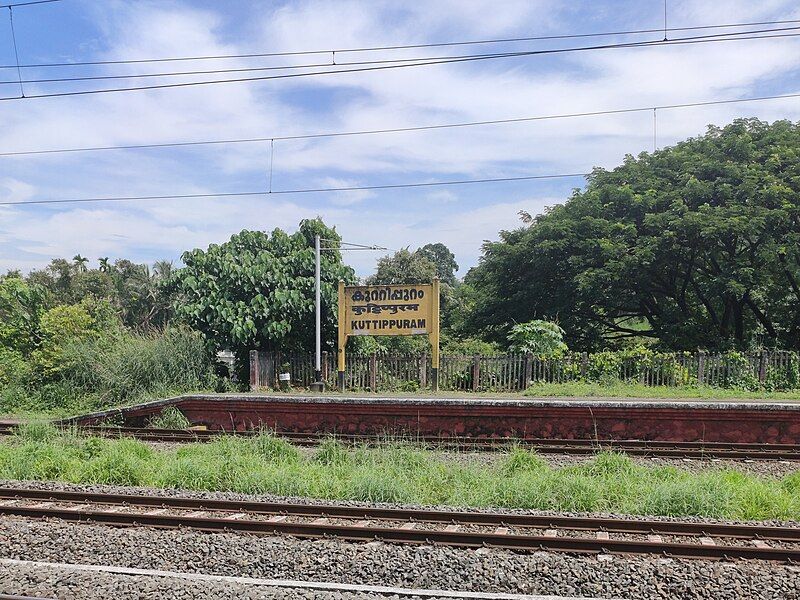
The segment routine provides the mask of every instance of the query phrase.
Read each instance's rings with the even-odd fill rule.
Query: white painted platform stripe
[[[604,600],[600,598],[582,598],[555,596],[529,595],[502,593],[484,593],[480,592],[403,588],[379,586],[254,578],[140,569],[112,566],[44,562],[9,559],[0,559],[0,566],[8,566],[29,567],[33,569],[56,569],[80,572],[105,573],[114,575],[170,578],[191,581],[201,581],[281,588],[380,594],[401,596],[479,600]]]

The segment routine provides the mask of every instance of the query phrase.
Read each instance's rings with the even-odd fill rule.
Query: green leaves
[[[666,347],[680,349],[745,347],[764,344],[800,348],[800,160],[800,126],[784,120],[769,124],[753,119],[741,119],[724,128],[711,127],[705,136],[693,138],[652,155],[644,153],[637,158],[629,157],[613,171],[595,169],[585,190],[575,192],[565,204],[554,208],[525,227],[501,234],[501,242],[485,244],[481,264],[469,273],[465,282],[474,289],[474,306],[467,318],[468,329],[501,341],[511,324],[538,318],[560,321],[573,348],[590,349],[631,338],[656,338]]]
[[[278,229],[270,233],[244,230],[222,245],[212,245],[205,251],[197,249],[184,253],[185,268],[176,273],[173,280],[179,299],[175,308],[192,326],[202,331],[215,347],[242,352],[255,348],[312,349],[314,335],[314,236],[318,234],[327,240],[339,240],[338,234],[318,219],[301,222],[299,230],[291,235]],[[323,339],[331,348],[335,339],[337,287],[340,278],[351,284],[355,279],[352,269],[342,264],[340,252],[325,252],[322,258]]]

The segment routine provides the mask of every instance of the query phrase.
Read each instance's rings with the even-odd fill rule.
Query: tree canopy
[[[539,318],[559,321],[572,348],[592,349],[627,336],[648,336],[673,349],[748,347],[759,343],[800,348],[800,126],[781,120],[770,125],[756,119],[741,119],[723,128],[710,126],[706,134],[656,152],[626,157],[622,165],[611,171],[595,168],[584,190],[576,190],[566,203],[552,208],[525,227],[501,233],[500,242],[485,244],[481,263],[465,277],[471,288],[472,310],[468,318],[469,329],[501,340],[513,324]]]
[[[177,315],[205,334],[216,348],[230,348],[240,355],[251,349],[312,349],[314,337],[315,235],[319,234],[329,246],[337,246],[340,238],[334,229],[329,228],[319,219],[302,221],[298,231],[291,235],[277,228],[271,233],[244,230],[223,244],[209,246],[207,250],[196,249],[183,254],[182,259],[186,266],[174,273],[170,286],[176,294],[175,307]],[[321,258],[323,340],[331,347],[336,338],[337,285],[340,279],[352,284],[355,279],[354,270],[343,264],[340,251],[325,251]]]

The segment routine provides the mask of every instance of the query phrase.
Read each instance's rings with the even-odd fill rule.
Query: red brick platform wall
[[[266,427],[280,431],[315,433],[383,434],[387,433],[430,436],[515,437],[562,439],[643,440],[771,443],[800,444],[800,406],[732,403],[617,402],[597,401],[509,401],[505,402],[473,400],[333,399],[302,399],[241,396],[236,397],[192,396],[171,400],[194,424],[205,425],[212,429],[243,430]],[[123,410],[127,425],[142,425],[150,415],[163,410],[164,402]],[[96,422],[100,419],[95,415],[77,419],[82,423]]]

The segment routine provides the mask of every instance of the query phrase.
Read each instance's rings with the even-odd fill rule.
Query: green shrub
[[[25,381],[30,375],[30,366],[21,353],[1,345],[0,346],[0,389],[13,384],[18,384]]]
[[[64,380],[87,393],[95,392],[99,394],[103,404],[117,404],[147,396],[184,392],[214,387],[213,361],[200,334],[187,329],[170,327],[163,331],[139,334],[125,332],[110,343],[100,340],[88,340],[70,345],[65,351],[71,356],[72,369],[64,375]]]
[[[191,423],[181,411],[176,406],[167,406],[159,413],[148,420],[147,425],[149,428],[162,429],[186,429],[190,427]]]

